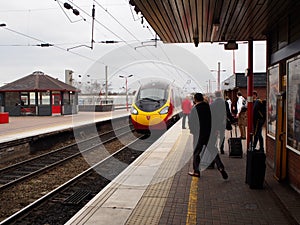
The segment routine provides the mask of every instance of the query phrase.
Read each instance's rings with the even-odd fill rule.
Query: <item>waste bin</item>
[[[7,112],[0,112],[0,124],[9,123],[9,113]]]

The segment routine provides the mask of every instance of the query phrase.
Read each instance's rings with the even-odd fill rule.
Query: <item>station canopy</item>
[[[168,0],[130,0],[130,4],[133,6],[135,11],[142,14],[164,43],[194,43],[197,47],[199,42],[220,42],[229,41],[266,40],[268,32],[278,25],[284,16],[289,12],[299,10],[300,1],[290,0]]]

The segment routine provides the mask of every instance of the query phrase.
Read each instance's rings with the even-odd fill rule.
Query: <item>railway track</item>
[[[128,126],[124,126],[115,130],[111,130],[102,134],[98,136],[91,137],[77,143],[72,144],[44,154],[28,160],[23,161],[5,168],[0,169],[0,191],[1,191],[27,179],[30,179],[38,174],[44,173],[54,167],[62,164],[75,157],[82,155],[92,159],[96,162],[99,157],[99,151],[103,151],[104,145],[115,140],[117,140],[122,136],[127,134],[133,130],[128,130]],[[114,135],[118,132],[118,136]]]
[[[114,153],[97,163],[80,174],[42,197],[1,222],[0,225],[9,224],[63,224],[66,222],[90,200],[98,193],[112,180],[149,147],[155,140],[155,138],[150,138],[145,141],[145,136],[142,137],[123,147]]]
[[[101,133],[101,138],[89,136],[88,141],[77,141],[77,153],[79,157],[66,156],[69,160],[42,172],[33,175],[31,179],[23,179],[22,182],[18,182],[13,185],[11,184],[1,190],[0,191],[0,224],[63,224],[62,220],[69,220],[65,218],[70,218],[79,210],[97,193],[125,168],[131,162],[153,143],[163,133],[152,135],[145,140],[136,141],[139,143],[132,147],[123,147],[139,136],[135,133],[131,134],[131,127],[129,130],[128,125],[121,127],[118,125],[114,126],[114,132],[109,132]],[[74,189],[66,192],[62,192],[61,195],[56,195],[56,190],[68,190],[63,188],[63,184],[71,184],[77,183],[73,180],[89,168],[98,171],[96,178],[89,178],[85,180],[86,186],[83,187],[75,185]],[[120,160],[118,158],[117,162],[127,162],[118,164],[123,165],[120,169],[116,169],[116,165],[110,167],[103,166],[110,163],[105,163],[104,160],[111,161],[112,166],[116,161],[116,156],[121,155],[123,151],[118,150],[127,148],[129,152],[132,151],[131,155]],[[35,211],[37,206],[43,205],[48,205],[46,210],[42,209]],[[84,132],[84,139],[91,133]],[[118,135],[117,141],[114,141],[113,135]],[[50,201],[46,200],[55,195]],[[42,222],[45,218],[49,222]],[[79,199],[78,201],[71,199]],[[129,134],[128,138],[126,134]]]

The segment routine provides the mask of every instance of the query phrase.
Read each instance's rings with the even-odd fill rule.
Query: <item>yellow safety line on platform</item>
[[[197,200],[198,188],[198,184],[199,178],[195,177],[192,177],[191,187],[190,190],[189,199],[187,216],[186,221],[186,225],[196,225],[197,219]]]

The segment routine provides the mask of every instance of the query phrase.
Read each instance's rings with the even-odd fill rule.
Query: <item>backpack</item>
[[[246,99],[243,99],[242,105],[246,107]]]
[[[247,110],[247,102],[245,98],[244,97],[242,104],[241,112],[246,112]]]

